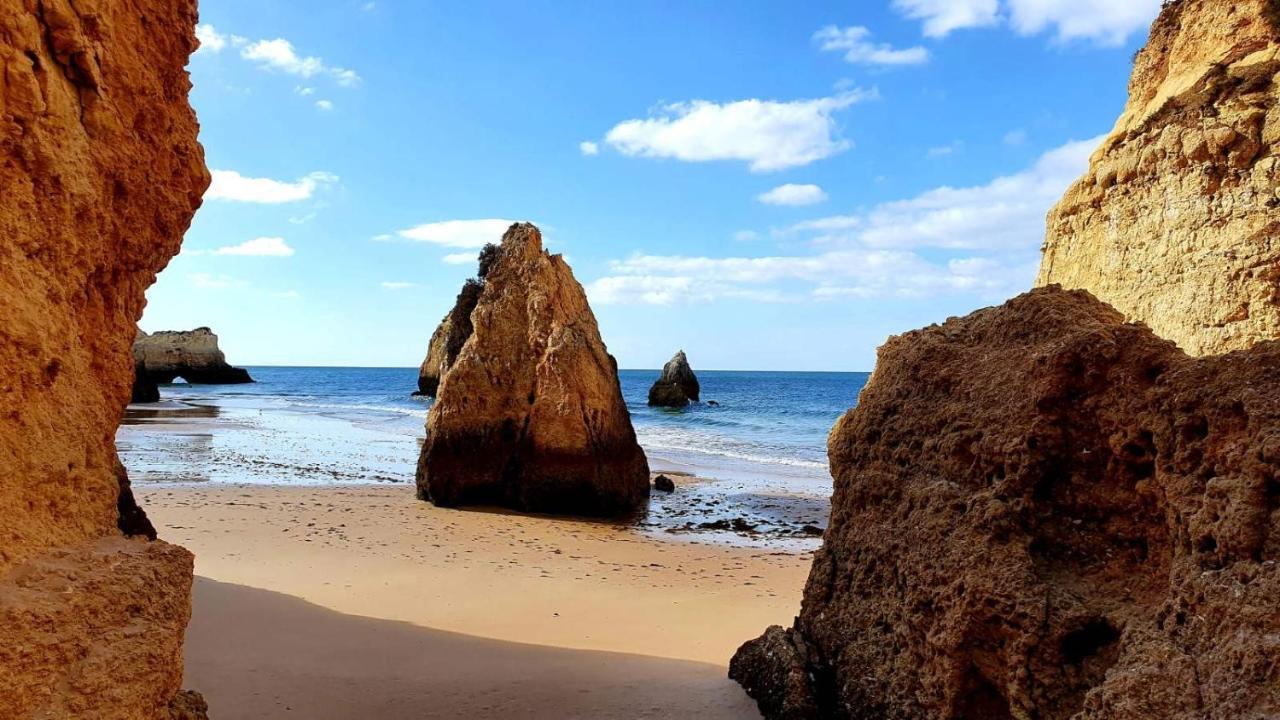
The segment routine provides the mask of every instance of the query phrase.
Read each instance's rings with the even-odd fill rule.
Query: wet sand
[[[743,547],[662,537],[635,525],[444,509],[417,501],[407,485],[289,486],[191,484],[136,487],[140,500],[164,537],[195,551],[198,586],[188,651],[188,685],[236,708],[221,717],[371,717],[538,716],[557,717],[750,717],[752,705],[723,674],[734,649],[770,624],[788,624],[796,612],[812,554],[807,550]],[[697,481],[678,477],[677,496]]]

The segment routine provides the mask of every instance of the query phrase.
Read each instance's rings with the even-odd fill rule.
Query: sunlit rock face
[[[182,680],[182,640],[190,609],[192,557],[186,550],[159,541],[133,499],[115,453],[114,434],[131,392],[134,369],[130,351],[146,288],[177,250],[209,181],[188,96],[187,59],[196,46],[194,0],[0,0],[0,267],[0,440],[0,718],[154,718],[166,716]]]
[[[145,371],[146,377],[153,382],[168,383],[180,377],[190,383],[213,384],[239,384],[253,382],[246,370],[228,364],[218,344],[218,338],[208,326],[189,331],[162,331],[151,334],[139,331],[133,346],[134,361]]]
[[[1280,338],[1280,160],[1275,151],[1280,144],[1277,75],[1280,70],[1280,5],[1274,0],[1182,0],[1168,4],[1153,26],[1149,43],[1136,58],[1127,106],[1112,132],[1093,156],[1089,170],[1051,212],[1038,283],[1085,289],[1196,356],[1246,348],[1259,340]]]
[[[801,613],[791,628],[773,628],[738,651],[729,671],[759,702],[767,717],[1135,720],[1270,717],[1280,706],[1280,514],[1280,341],[1221,356],[1193,358],[1084,292],[1038,289],[998,307],[889,339],[857,406],[838,421],[828,443],[835,488],[830,524],[806,585]]]
[[[440,382],[438,396],[429,413],[426,438],[417,472],[418,495],[444,506],[493,505],[538,512],[598,516],[621,516],[637,510],[649,495],[647,459],[638,444],[622,394],[614,358],[606,350],[584,291],[561,256],[545,253],[537,227],[517,223],[506,232],[498,253],[484,274],[484,287],[470,316],[473,330]]]

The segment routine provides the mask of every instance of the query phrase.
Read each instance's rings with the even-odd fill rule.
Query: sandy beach
[[[725,675],[726,662],[740,643],[769,624],[788,623],[796,613],[810,559],[809,550],[748,548],[649,535],[633,525],[477,511],[444,510],[416,500],[410,486],[361,485],[316,487],[211,484],[138,487],[138,497],[164,537],[194,551],[198,578],[187,646],[187,686],[200,688],[221,717],[453,717],[476,713],[546,717],[751,717],[755,707]]]

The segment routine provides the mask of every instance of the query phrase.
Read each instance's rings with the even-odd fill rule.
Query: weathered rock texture
[[[690,401],[698,401],[700,397],[700,385],[688,362],[685,352],[681,349],[665,364],[658,380],[651,386],[648,397],[649,406],[678,407],[687,406]]]
[[[150,335],[139,330],[133,346],[134,360],[145,368],[147,378],[156,383],[170,383],[179,376],[190,383],[209,384],[237,384],[254,382],[246,370],[228,365],[224,353],[219,349],[217,336],[207,326],[190,331],[161,331]]]
[[[480,280],[468,279],[457,297],[454,306],[442,320],[430,339],[428,352],[420,368],[418,383],[418,394],[436,398],[441,378],[456,359],[472,332],[471,314],[480,298],[484,285]]]
[[[828,443],[835,488],[831,523],[806,585],[801,614],[789,631],[775,628],[743,647],[731,663],[731,674],[754,694],[769,717],[912,718],[1193,720],[1274,717],[1280,708],[1280,342],[1233,354],[1194,359],[1086,293],[1050,288],[1036,290],[998,307],[888,340],[857,406],[838,422]]]
[[[528,511],[604,516],[627,514],[638,508],[649,494],[648,462],[638,444],[622,397],[615,360],[608,354],[582,288],[561,256],[543,252],[539,230],[530,224],[516,224],[505,233],[498,258],[491,263],[480,298],[470,316],[475,329],[444,376],[427,421],[427,436],[417,470],[418,496],[444,506],[497,505]]]
[[[1152,28],[1149,44],[1137,57],[1125,111],[1081,178],[1050,214],[1038,285],[1053,283],[1087,290],[1195,356],[1246,348],[1260,339],[1280,338],[1280,162],[1280,113],[1276,80],[1280,67],[1280,4],[1273,0],[1181,0],[1169,3]]]
[[[114,433],[130,395],[134,367],[129,351],[147,287],[177,250],[208,181],[184,68],[194,46],[195,0],[0,0],[0,363],[6,370],[0,382],[0,718],[153,719],[166,716],[182,680],[182,638],[190,610],[192,555],[179,547],[148,540],[150,525],[134,503],[114,450]]]

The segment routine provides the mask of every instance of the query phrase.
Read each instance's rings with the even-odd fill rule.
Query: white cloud
[[[330,75],[339,85],[352,86],[359,83],[360,79],[357,73],[349,69],[327,66],[320,57],[299,55],[290,41],[282,38],[267,40],[260,40],[246,45],[241,51],[241,58],[258,63],[262,67],[279,71],[305,78],[309,78],[322,74]]]
[[[302,86],[296,86],[294,92],[302,96],[308,96],[312,95],[316,92],[314,88],[310,87]]]
[[[209,24],[201,24],[196,26],[195,31],[196,36],[200,43],[200,47],[197,49],[196,54],[207,53],[217,53],[224,49],[228,42],[227,37],[217,31],[213,25]]]
[[[1038,264],[1046,211],[1086,168],[1089,154],[1102,139],[1097,138],[1052,149],[1025,171],[970,188],[940,187],[906,200],[885,203],[864,212],[811,219],[779,231],[779,235],[811,246],[810,253],[759,257],[720,257],[637,255],[610,263],[609,273],[589,285],[593,302],[668,304],[680,302],[707,302],[727,298],[761,301],[893,297],[922,298],[943,294],[963,294],[994,301],[1030,286]]]
[[[395,234],[405,240],[428,243],[455,248],[480,248],[486,244],[499,242],[506,231],[515,221],[504,219],[480,219],[476,220],[454,220],[429,223],[399,231]]]
[[[319,109],[323,111],[330,111],[334,109],[334,105],[331,101],[322,99],[315,102],[315,106]]]
[[[1052,30],[1059,41],[1088,40],[1107,45],[1122,45],[1133,33],[1145,30],[1159,12],[1162,0],[894,0],[894,8],[907,17],[923,21],[924,35],[931,37],[943,37],[955,30],[991,26],[1006,22],[1016,33],[1026,36]]]
[[[774,188],[757,196],[757,200],[765,204],[787,206],[804,206],[823,202],[829,198],[819,185],[811,184],[796,184],[788,183]]]
[[[477,256],[473,253],[464,252],[462,253],[454,253],[445,255],[442,259],[443,263],[454,265],[459,265],[477,262]]]
[[[1025,144],[1027,140],[1027,134],[1025,130],[1019,129],[1014,129],[1005,134],[1002,140],[1005,145],[1013,147],[1021,146]]]
[[[417,283],[402,281],[384,281],[379,284],[383,289],[390,290],[401,290],[416,287]]]
[[[894,0],[893,7],[908,18],[922,20],[924,34],[928,37],[944,37],[954,30],[995,25],[999,18],[999,9],[997,0]],[[1121,2],[1128,0],[1115,0]]]
[[[227,170],[211,170],[212,182],[204,197],[208,200],[219,200],[268,204],[278,204],[302,201],[311,198],[318,188],[338,182],[338,177],[328,172],[314,172],[294,182],[283,181],[266,178],[256,178],[246,177],[235,171]]]
[[[1145,30],[1159,12],[1162,0],[1007,0],[1011,24],[1016,32],[1025,35],[1037,34],[1052,28],[1060,41],[1086,39],[1109,45],[1122,45],[1133,33]]]
[[[733,233],[733,239],[738,242],[752,242],[760,239],[760,235],[756,231],[750,230],[741,230]]]
[[[850,63],[870,65],[889,66],[916,65],[927,63],[929,59],[929,50],[919,46],[897,49],[887,44],[870,42],[871,30],[862,26],[852,26],[841,29],[833,25],[828,25],[815,33],[814,39],[823,51],[843,51],[845,60]]]
[[[672,158],[688,162],[731,160],[747,162],[752,171],[765,172],[806,165],[842,152],[853,146],[850,141],[839,138],[833,113],[877,96],[876,92],[854,89],[831,97],[785,102],[752,99],[719,104],[704,99],[665,105],[653,117],[623,121],[607,132],[606,141],[626,156]]]
[[[952,155],[961,149],[964,144],[960,141],[956,141],[946,145],[929,148],[926,153],[927,158],[938,158]]]
[[[295,254],[295,250],[287,244],[283,238],[277,237],[260,237],[242,243],[238,245],[222,247],[215,250],[214,255],[258,256],[277,257],[288,257]]]
[[[362,6],[362,10],[366,12],[373,12],[376,8],[376,3],[371,1],[372,2],[367,2]]]
[[[599,152],[599,147],[596,142],[588,141],[579,142],[579,149],[582,155],[587,156],[596,156]]]

